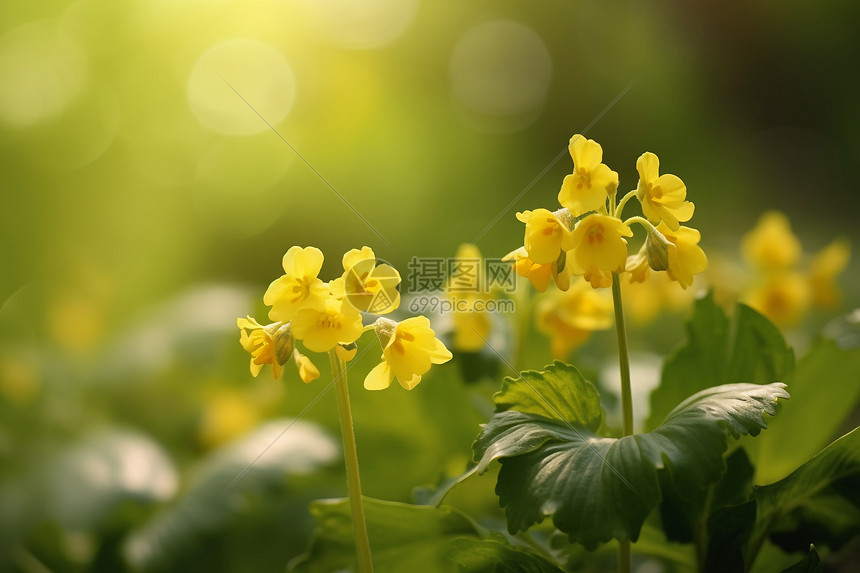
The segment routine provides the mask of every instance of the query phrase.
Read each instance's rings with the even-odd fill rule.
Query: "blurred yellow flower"
[[[552,291],[539,300],[536,310],[536,325],[538,330],[550,338],[551,352],[554,358],[564,360],[572,349],[584,343],[593,331],[611,328],[614,314],[612,301],[602,293],[596,291],[583,280],[575,280],[568,292]]]
[[[265,364],[271,364],[274,378],[280,378],[282,367],[292,349],[291,338],[287,332],[278,333],[284,325],[280,321],[266,326],[261,325],[254,319],[249,316],[245,318],[237,318],[237,325],[240,329],[240,342],[244,349],[251,354],[250,371],[255,378]]]
[[[470,307],[466,310],[454,310],[453,315],[454,333],[452,344],[456,350],[466,352],[474,352],[483,348],[490,333],[492,323],[488,312],[484,310],[478,311],[474,310],[474,301],[466,299]]]
[[[460,273],[450,278],[445,292],[452,303],[453,340],[452,344],[455,349],[465,352],[474,352],[480,350],[489,336],[492,323],[485,304],[493,296],[488,290],[484,273],[479,271],[474,273]],[[484,270],[484,261],[480,251],[474,244],[464,243],[459,246],[454,259],[466,263]]]
[[[801,246],[796,236],[792,233],[787,217],[782,213],[775,211],[770,211],[761,216],[755,228],[746,234],[742,240],[742,254],[747,261],[758,268],[765,271],[780,271],[789,269],[799,261],[801,254]]]
[[[371,370],[365,380],[364,385],[367,390],[379,390],[387,388],[395,377],[405,389],[410,390],[420,383],[422,377],[430,368],[432,364],[442,364],[451,359],[452,355],[441,341],[437,339],[428,319],[423,316],[416,316],[398,323],[385,319],[378,319],[374,326],[383,348],[382,362]]]
[[[810,291],[809,284],[802,274],[791,271],[769,274],[763,283],[749,290],[742,298],[744,302],[767,317],[778,326],[784,328],[795,325],[807,311],[810,303]]]
[[[526,224],[524,247],[530,259],[534,262],[540,264],[552,263],[558,259],[562,249],[569,240],[569,230],[553,213],[546,209],[541,208],[531,211],[523,211],[516,214],[517,219]]]
[[[316,352],[327,352],[333,348],[339,343],[346,344],[355,342],[363,331],[361,314],[350,304],[330,293],[324,301],[321,309],[313,308],[304,308],[297,313],[291,324],[293,335],[298,339],[310,350]]]
[[[686,188],[681,179],[674,175],[669,174],[659,175],[659,158],[654,154],[646,151],[637,161],[636,167],[640,177],[636,193],[641,204],[643,213],[647,219],[655,225],[662,221],[672,230],[677,230],[680,222],[689,221],[694,211],[694,204],[685,200],[686,196]]]
[[[239,436],[254,427],[260,419],[260,413],[258,407],[244,394],[229,388],[223,388],[215,391],[203,399],[204,407],[203,415],[198,430],[198,439],[206,447],[215,447],[231,440]]]
[[[680,312],[687,311],[695,298],[695,292],[691,289],[679,289],[677,284],[666,273],[654,272],[649,275],[647,279],[641,282],[635,282],[633,274],[626,275],[626,281],[623,281],[624,308],[626,317],[634,324],[643,325],[653,321],[662,311]]]
[[[623,272],[627,261],[627,243],[624,237],[633,236],[632,230],[622,220],[606,215],[594,214],[586,217],[578,223],[572,234],[572,250],[567,258],[574,274],[584,275],[594,288],[605,287],[611,285],[611,272]]]
[[[850,243],[845,239],[837,239],[814,256],[810,266],[809,277],[812,301],[817,306],[823,308],[836,308],[841,301],[841,294],[835,282],[836,276],[844,270],[850,258]]]
[[[570,139],[569,149],[574,165],[573,173],[565,177],[558,198],[559,203],[570,210],[573,216],[578,216],[589,211],[604,209],[608,197],[618,189],[618,174],[602,163],[602,147],[594,141],[577,134]]]
[[[0,397],[17,406],[22,406],[32,401],[38,394],[41,388],[41,384],[35,360],[24,352],[5,349],[0,352]]]
[[[682,226],[673,231],[662,221],[656,228],[669,242],[669,253],[667,274],[672,280],[676,281],[685,289],[693,284],[693,275],[706,271],[708,264],[707,257],[703,250],[698,246],[701,236],[698,230]]]
[[[286,273],[271,283],[263,297],[264,303],[272,307],[269,313],[269,318],[274,321],[288,322],[301,310],[306,308],[322,310],[329,291],[328,287],[318,278],[324,259],[323,253],[319,249],[312,247],[303,248],[295,246],[289,249],[283,258],[283,268]]]
[[[346,300],[359,311],[366,311],[376,314],[386,314],[396,309],[400,303],[400,294],[397,288],[401,281],[401,277],[398,271],[388,264],[377,264],[375,254],[370,247],[364,246],[361,250],[353,249],[344,254],[342,262],[344,270],[342,278],[342,286]]]

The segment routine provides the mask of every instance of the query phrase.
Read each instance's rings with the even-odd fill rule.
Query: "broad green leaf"
[[[793,374],[794,356],[779,330],[763,316],[745,305],[737,305],[731,320],[709,295],[696,301],[693,314],[687,324],[687,340],[667,360],[664,366],[660,386],[651,394],[651,411],[646,427],[655,428],[669,411],[682,399],[706,388],[729,383],[767,383],[786,380]]]
[[[857,520],[858,512],[847,511],[852,503],[856,506],[857,481],[860,476],[860,429],[855,429],[832,443],[785,478],[775,483],[754,489],[754,496],[758,504],[758,514],[751,547],[754,554],[758,547],[772,531],[781,529],[781,521],[786,518],[795,530],[807,522],[819,527],[829,526],[834,531],[828,532],[828,538],[841,533],[835,529],[845,529],[846,524],[833,516],[834,495],[841,495],[843,499],[843,517],[853,516],[854,523],[848,525],[848,531],[856,531],[860,524]],[[819,540],[809,539],[807,543]]]
[[[612,538],[637,540],[643,522],[651,510],[660,502],[661,494],[658,472],[666,470],[678,492],[690,494],[719,479],[726,468],[722,455],[727,446],[727,433],[736,438],[742,434],[757,435],[766,425],[762,418],[764,412],[774,415],[776,398],[788,396],[780,382],[768,385],[740,384],[725,385],[703,391],[683,401],[653,432],[615,439],[600,437],[578,420],[551,419],[543,415],[516,411],[516,404],[492,417],[473,446],[480,473],[486,470],[491,461],[499,459],[502,464],[496,487],[501,506],[505,508],[509,532],[516,533],[552,514],[554,524],[574,541],[593,547]]]
[[[660,514],[664,532],[668,540],[686,543],[694,541],[696,528],[703,518],[708,519],[703,514],[706,510],[712,512],[724,507],[736,505],[748,500],[751,488],[751,482],[754,470],[744,448],[739,447],[726,457],[726,470],[720,480],[707,490],[703,490],[691,496],[681,496],[672,486],[670,477],[664,473],[660,476],[663,499],[660,505]]]
[[[752,500],[733,506],[723,507],[711,513],[707,521],[708,541],[704,571],[706,573],[721,573],[727,571],[741,571],[745,570],[744,550],[756,518],[756,502]]]
[[[558,569],[542,559],[501,543],[481,539],[482,529],[464,514],[453,508],[445,506],[437,508],[364,498],[366,520],[375,570],[393,573],[446,573],[504,571],[531,571],[537,573],[557,573]],[[310,508],[318,524],[317,532],[307,553],[290,564],[289,570],[301,573],[329,573],[333,571],[357,570],[352,520],[348,500],[315,501]],[[488,569],[491,558],[504,559],[505,563],[518,564],[516,569]]]
[[[756,483],[770,483],[784,477],[811,457],[831,441],[857,406],[860,396],[860,349],[842,349],[833,340],[823,339],[818,341],[806,355],[798,361],[796,373],[788,386],[794,400],[784,406],[766,434],[757,443]]]
[[[556,361],[541,371],[530,370],[522,372],[518,378],[509,377],[504,380],[501,391],[495,394],[493,398],[499,412],[512,409],[525,414],[534,414],[553,419],[562,419],[574,424],[581,425],[592,430],[597,430],[603,421],[604,414],[601,406],[599,393],[593,384],[584,378],[576,367]]]

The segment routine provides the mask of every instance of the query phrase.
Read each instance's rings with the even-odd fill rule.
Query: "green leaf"
[[[660,512],[663,529],[668,540],[687,543],[694,541],[694,529],[699,525],[705,511],[714,511],[724,507],[736,505],[749,499],[754,471],[744,448],[738,447],[725,458],[726,470],[721,479],[706,491],[701,491],[692,496],[681,496],[672,486],[670,477],[664,473],[660,476],[663,499],[660,505]]]
[[[413,500],[418,505],[426,505],[438,507],[452,489],[472,476],[477,472],[477,467],[474,466],[458,476],[448,477],[442,476],[438,484],[434,487],[420,486],[413,489]]]
[[[471,573],[562,573],[560,569],[542,557],[514,548],[508,544],[489,539],[481,540],[466,538],[459,538],[452,541],[450,559],[460,567],[460,571]]]
[[[735,382],[764,383],[787,380],[793,372],[794,356],[779,330],[764,317],[747,306],[737,304],[734,315],[730,320],[710,295],[696,301],[693,314],[687,324],[687,340],[667,360],[664,366],[660,386],[651,394],[651,411],[646,427],[653,428],[681,399],[706,388]]]
[[[856,483],[860,473],[860,429],[856,428],[832,443],[785,478],[775,483],[754,489],[754,496],[758,504],[758,514],[751,547],[755,550],[774,529],[785,534],[786,528],[781,526],[782,521],[787,520],[795,530],[805,523],[811,523],[826,540],[841,537],[841,533],[856,531],[860,524],[857,511],[849,511],[852,505],[856,505]],[[842,497],[843,510],[839,513],[833,510],[834,503],[838,505],[840,500],[834,500],[834,494]],[[833,518],[840,513],[845,517],[850,517],[853,523],[846,524],[840,519]],[[809,539],[805,542],[818,542],[818,539]]]
[[[495,394],[493,398],[498,412],[513,409],[525,414],[534,414],[552,419],[558,418],[596,431],[602,423],[604,415],[600,402],[599,392],[593,384],[584,378],[576,367],[556,361],[541,371],[530,370],[522,372],[518,378],[508,377],[504,380],[501,391]]]
[[[809,554],[802,560],[794,565],[783,570],[782,573],[818,573],[821,569],[820,559],[814,545],[810,545],[809,550]]]
[[[480,539],[481,528],[464,514],[453,508],[445,506],[437,508],[364,498],[366,519],[375,569],[393,573],[413,573],[417,571],[434,573],[530,571],[536,573],[559,573],[559,570],[541,558],[495,541]],[[316,501],[312,504],[311,511],[317,521],[318,529],[307,553],[290,564],[289,570],[301,573],[326,573],[357,568],[352,522],[348,499]],[[493,568],[493,559],[501,560],[515,568]]]
[[[708,542],[704,573],[721,573],[727,571],[745,571],[744,551],[756,518],[756,502],[752,500],[737,505],[725,507],[716,510],[709,516],[707,524]]]
[[[860,400],[860,349],[843,350],[833,340],[823,339],[816,342],[808,354],[798,361],[797,370],[789,386],[793,400],[783,408],[766,435],[757,441],[756,483],[769,483],[784,477],[824,447],[835,437]]]
[[[643,521],[661,499],[658,471],[667,470],[675,487],[683,494],[693,492],[719,479],[726,468],[722,455],[727,446],[727,435],[757,434],[766,426],[762,418],[764,412],[774,414],[776,398],[788,396],[780,383],[768,385],[736,384],[710,388],[689,398],[671,412],[661,426],[652,432],[616,439],[597,436],[583,421],[595,418],[579,416],[572,420],[553,419],[537,413],[519,411],[520,405],[512,400],[504,402],[509,409],[493,415],[473,446],[480,474],[486,470],[491,461],[498,459],[502,462],[496,488],[502,507],[506,508],[508,530],[514,534],[552,514],[555,526],[575,540],[591,548],[612,538],[637,540]],[[587,385],[582,385],[566,399],[589,399],[591,392]],[[566,384],[559,376],[544,376],[543,381],[550,385]],[[529,410],[535,408],[535,400],[525,396],[522,408]],[[575,414],[580,410],[560,403],[557,410]],[[566,389],[552,387],[549,395],[562,396]]]

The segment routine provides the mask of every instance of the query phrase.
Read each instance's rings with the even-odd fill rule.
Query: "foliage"
[[[765,426],[762,413],[775,414],[775,399],[788,396],[781,383],[762,386],[747,384],[723,385],[700,392],[677,406],[653,432],[618,439],[602,437],[595,432],[602,418],[597,391],[572,367],[557,363],[543,372],[531,372],[518,379],[507,379],[502,391],[495,397],[498,410],[474,444],[479,471],[484,470],[493,459],[503,461],[496,491],[507,514],[509,532],[516,533],[552,514],[554,524],[573,539],[591,548],[612,538],[636,540],[644,520],[661,499],[660,472],[668,472],[672,486],[687,496],[718,480],[725,469],[722,454],[726,447],[726,435],[757,434]],[[521,406],[516,397],[528,390],[543,397],[553,417],[535,412],[531,396]],[[568,379],[581,380],[581,385],[572,392]],[[566,397],[583,406],[577,411],[561,397]],[[549,389],[545,396],[537,388]],[[527,379],[541,381],[533,386]]]
[[[374,563],[377,570],[394,573],[412,573],[416,571],[463,573],[559,573],[559,569],[540,557],[520,548],[514,548],[499,536],[487,537],[489,533],[461,512],[451,507],[432,508],[365,498],[365,507],[369,534],[375,558]],[[289,570],[299,573],[324,573],[355,567],[355,551],[351,517],[347,500],[327,500],[313,503],[311,510],[317,522],[318,529],[307,554],[292,563]]]

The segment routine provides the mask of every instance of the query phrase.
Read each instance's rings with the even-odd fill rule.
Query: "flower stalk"
[[[622,404],[623,436],[633,436],[633,420],[632,397],[627,337],[622,302],[620,280],[618,273],[612,273],[612,291],[619,351],[619,362],[621,382],[621,400]],[[629,573],[631,569],[631,543],[629,539],[619,541],[619,562],[618,569],[619,573]]]
[[[332,374],[335,378],[335,382],[338,410],[343,442],[346,469],[348,492],[354,531],[356,550],[360,573],[373,573],[373,564],[366,523],[362,497],[356,443],[352,418],[345,364],[333,348],[330,353]]]

